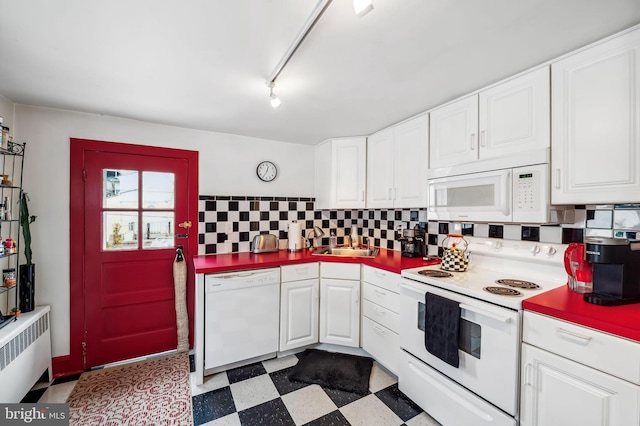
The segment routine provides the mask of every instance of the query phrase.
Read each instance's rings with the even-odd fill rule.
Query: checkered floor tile
[[[195,373],[191,373],[193,412],[194,425],[218,426],[227,425],[283,425],[340,426],[344,425],[389,426],[434,426],[439,424],[424,412],[398,389],[396,378],[374,363],[369,384],[369,394],[363,395],[288,380],[288,375],[298,360],[296,354],[253,364],[205,377],[205,382],[199,386],[195,385]],[[38,383],[21,402],[65,402],[80,376],[76,375],[48,383]]]
[[[253,364],[206,377],[203,386],[192,386],[194,421],[195,425],[333,425],[385,425],[438,425],[438,423],[425,413],[398,389],[396,379],[375,363],[372,371],[369,394],[363,395],[288,380],[289,372],[299,359],[294,355],[286,357]]]

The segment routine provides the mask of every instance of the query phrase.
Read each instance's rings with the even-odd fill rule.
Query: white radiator
[[[52,378],[51,357],[51,345],[49,321],[50,306],[41,306],[36,308],[31,312],[21,314],[18,320],[0,329],[0,387],[0,403],[19,403],[26,394],[46,370]]]

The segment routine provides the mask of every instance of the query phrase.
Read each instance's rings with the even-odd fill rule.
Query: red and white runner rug
[[[70,407],[70,425],[170,425],[189,426],[193,425],[192,404],[189,374],[189,359],[187,353],[181,353],[84,373],[80,377],[67,401]]]

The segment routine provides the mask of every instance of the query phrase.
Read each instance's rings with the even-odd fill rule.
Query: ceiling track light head
[[[271,106],[274,108],[278,108],[281,104],[281,100],[273,93],[273,89],[275,85],[275,81],[268,81],[266,84],[269,89],[269,95]]]
[[[373,5],[371,0],[353,0],[354,9],[356,14],[360,19],[366,15],[374,9]]]

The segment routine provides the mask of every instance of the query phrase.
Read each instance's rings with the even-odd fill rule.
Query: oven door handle
[[[460,308],[483,316],[491,318],[498,321],[506,324],[511,321],[511,317],[501,315],[481,309],[468,305],[461,303]]]

